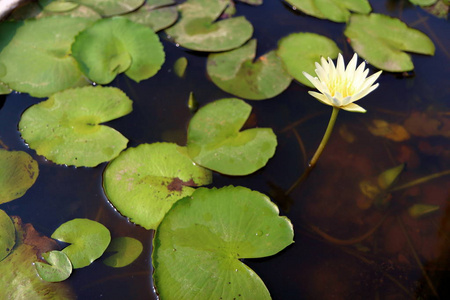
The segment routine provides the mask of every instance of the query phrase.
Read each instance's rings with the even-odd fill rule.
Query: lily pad
[[[319,18],[323,19],[327,19],[336,22],[347,22],[352,12],[363,14],[368,14],[371,10],[371,6],[367,0],[285,0],[294,6],[298,9],[306,14]]]
[[[145,4],[138,9],[134,11],[127,14],[123,15],[123,17],[127,18],[134,22],[150,27],[153,31],[157,32],[170,26],[174,24],[178,18],[178,11],[176,6],[168,6],[176,3],[174,0],[148,0]]]
[[[78,3],[92,8],[98,12],[103,16],[110,16],[122,14],[130,12],[135,10],[141,6],[146,0],[129,0],[125,1],[121,0],[71,0],[71,2]]]
[[[38,2],[41,7],[46,11],[53,12],[65,12],[74,9],[79,6],[79,4],[72,2],[64,1],[44,0],[39,0]]]
[[[110,233],[108,229],[102,224],[92,220],[86,219],[73,219],[63,224],[55,230],[51,237],[60,241],[71,244],[62,250],[69,258],[72,263],[74,269],[82,268],[89,265],[103,254],[107,248],[111,240]]]
[[[28,154],[22,151],[8,151],[0,148],[0,204],[22,197],[26,192],[35,182],[39,174],[38,163]]]
[[[271,51],[254,61],[255,57],[257,41],[253,39],[243,46],[228,52],[222,53],[217,53],[209,55],[207,63],[207,71],[212,80],[218,87],[227,92],[242,98],[254,100],[261,100],[271,98],[281,93],[288,87],[291,82],[292,78],[285,70],[282,62],[275,51]]]
[[[22,136],[29,146],[39,154],[58,164],[92,167],[116,157],[126,147],[128,140],[117,131],[107,126],[101,124],[128,114],[132,111],[132,102],[121,90],[111,87],[91,86],[77,89],[70,89],[53,95],[47,100],[32,106],[23,113],[19,126]]]
[[[197,51],[216,52],[230,50],[240,46],[250,39],[253,33],[253,27],[243,16],[225,19],[215,22],[226,8],[228,4],[228,0],[189,0],[178,6],[181,13],[181,19],[173,26],[165,31],[178,44],[186,48]]]
[[[315,63],[320,61],[320,57],[335,59],[341,51],[334,41],[324,36],[312,33],[294,33],[281,39],[278,44],[277,55],[283,60],[285,67],[289,74],[302,84],[311,87],[315,86],[303,75],[303,71],[309,74],[315,74]]]
[[[155,234],[152,258],[154,269],[154,282],[160,297],[167,300],[212,299],[271,299],[268,291],[261,279],[241,261],[241,259],[266,257],[278,253],[293,242],[293,226],[286,217],[280,217],[278,209],[267,196],[243,187],[228,186],[220,189],[199,188],[191,196],[178,201],[166,215]]]
[[[4,211],[0,209],[0,262],[11,252],[15,244],[15,228],[13,223],[10,217]]]
[[[114,17],[116,18],[103,19],[98,21],[92,26],[83,31],[77,36],[72,48],[73,55],[80,64],[81,69],[89,79],[100,84],[106,84],[110,82],[115,78],[117,74],[124,72],[129,77],[137,82],[151,77],[157,73],[163,64],[165,57],[162,45],[157,35],[149,28],[131,21],[122,17]]]
[[[142,253],[143,249],[143,245],[139,240],[129,237],[120,237],[112,239],[110,244],[106,250],[106,253],[111,252],[116,252],[104,260],[103,263],[108,266],[116,268],[120,268],[128,265],[135,261],[138,256]]]
[[[133,222],[142,226],[147,229],[156,229],[166,213],[175,202],[193,192],[195,187],[211,183],[212,179],[211,172],[195,164],[187,154],[187,149],[172,143],[155,143],[153,144],[142,144],[135,148],[130,148],[125,151],[109,164],[105,169],[103,183],[105,194],[118,211]]]
[[[40,277],[44,280],[48,282],[58,282],[66,280],[72,272],[72,265],[68,257],[64,252],[55,250],[42,254],[43,258],[49,263],[37,262],[35,264],[36,269]]]
[[[0,95],[2,95],[9,94],[12,90],[5,84],[1,82],[0,83]]]
[[[75,35],[91,24],[90,19],[55,16],[55,17],[32,20],[0,23],[0,70],[0,81],[4,82],[11,88],[20,92],[24,92],[36,97],[45,97],[64,89],[90,84],[80,70],[77,63],[70,54],[70,47],[74,40]]]
[[[393,72],[413,71],[414,66],[409,55],[404,52],[405,51],[429,55],[434,55],[435,47],[432,41],[423,33],[415,29],[410,28],[404,23],[398,19],[384,15],[375,13],[368,15],[352,15],[344,33],[350,40],[350,44],[357,53],[371,64],[380,69]]]
[[[408,0],[412,3],[416,5],[425,6],[429,6],[437,2],[437,0]]]
[[[188,129],[188,141],[187,146],[189,155],[198,164],[202,166],[221,173],[229,175],[246,175],[252,173],[266,165],[267,161],[274,155],[277,142],[276,137],[271,128],[254,128],[241,131],[240,130],[248,118],[252,109],[250,105],[239,99],[233,98],[226,98],[210,103],[199,109],[190,122]]]
[[[174,72],[177,76],[181,78],[184,76],[186,68],[188,64],[188,62],[186,58],[185,57],[181,57],[175,61],[174,66]]]
[[[42,18],[54,16],[63,16],[78,17],[90,19],[94,21],[101,18],[101,15],[92,9],[86,6],[82,5],[76,4],[77,6],[71,10],[65,11],[56,12],[52,11],[48,11],[41,8],[38,3],[34,2],[29,2],[13,11],[10,18],[14,20],[23,20],[31,18],[39,19]]]

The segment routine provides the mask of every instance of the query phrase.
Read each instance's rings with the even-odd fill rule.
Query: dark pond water
[[[359,103],[369,111],[365,114],[341,112],[331,139],[316,168],[307,180],[287,197],[280,197],[303,172],[306,160],[312,156],[326,127],[331,110],[307,94],[308,88],[294,82],[284,93],[272,99],[263,101],[248,101],[253,107],[253,126],[273,127],[278,139],[277,153],[264,169],[246,177],[231,177],[215,174],[213,186],[240,185],[268,194],[280,206],[281,214],[289,217],[294,225],[295,243],[274,257],[244,261],[264,280],[274,299],[439,299],[449,299],[450,295],[444,288],[450,281],[450,205],[449,175],[391,193],[384,207],[366,206],[359,185],[362,180],[372,179],[387,169],[406,162],[406,167],[399,179],[399,185],[450,169],[450,52],[450,27],[447,20],[439,19],[405,1],[370,1],[374,11],[399,18],[407,24],[426,33],[436,45],[436,54],[432,57],[412,54],[415,71],[407,76],[385,72],[379,79],[380,87]],[[0,140],[11,149],[26,151],[39,162],[40,174],[36,184],[20,199],[0,206],[10,215],[17,215],[45,235],[50,235],[62,223],[75,218],[95,219],[108,227],[113,236],[132,236],[144,243],[144,253],[131,266],[119,269],[106,268],[99,260],[87,268],[76,270],[70,279],[79,299],[156,299],[151,282],[151,240],[153,233],[130,223],[110,206],[101,188],[102,174],[106,164],[93,168],[77,168],[58,166],[38,156],[23,143],[17,130],[21,114],[25,109],[41,100],[22,94],[14,93],[0,99]],[[186,127],[192,115],[187,106],[188,94],[193,91],[200,105],[230,96],[215,86],[206,76],[206,56],[176,47],[161,34],[166,53],[166,61],[159,74],[138,84],[121,75],[111,84],[120,88],[134,101],[132,113],[109,124],[130,140],[129,146],[162,141],[175,142],[183,146],[186,141]],[[258,39],[258,56],[276,48],[279,39],[293,32],[315,32],[335,40],[347,61],[353,53],[343,34],[346,25],[317,19],[295,12],[279,0],[265,0],[261,7],[253,7],[237,2],[237,14],[246,16],[255,27],[254,37]],[[400,142],[374,135],[369,130],[375,119],[404,126],[411,134],[410,138]],[[406,209],[417,202],[441,206],[438,211],[418,218],[411,217]],[[186,56],[189,62],[185,78],[181,79],[173,73],[173,63],[181,56]],[[306,158],[299,143],[298,136],[304,146]]]

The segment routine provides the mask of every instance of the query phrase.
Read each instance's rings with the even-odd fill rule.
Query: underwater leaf
[[[401,173],[406,165],[402,164],[400,165],[395,167],[384,171],[378,177],[377,183],[381,189],[386,190],[392,186],[392,185]]]
[[[56,241],[42,235],[35,230],[31,224],[23,224],[18,217],[12,216],[14,223],[16,234],[16,244],[11,252],[4,260],[0,262],[0,299],[29,300],[49,300],[62,299],[66,300],[77,299],[70,285],[62,282],[52,283],[44,281],[38,275],[34,263],[41,259],[41,254],[50,251],[58,249],[58,245]]]
[[[132,111],[132,101],[120,90],[113,87],[90,86],[85,88],[70,89],[54,94],[47,100],[32,106],[23,113],[19,126],[23,138],[37,153],[58,164],[92,167],[116,157],[126,147],[128,140],[114,129],[101,124],[123,116]]]
[[[151,144],[142,144],[135,148],[130,148],[122,153],[106,167],[103,178],[103,183],[105,194],[117,210],[133,222],[142,226],[147,229],[156,229],[162,219],[173,203],[193,192],[195,187],[211,183],[212,177],[211,172],[197,165],[192,161],[187,153],[187,149],[172,143],[155,143]]]
[[[414,67],[410,57],[405,51],[429,55],[434,55],[435,47],[432,41],[423,33],[415,29],[410,28],[404,23],[398,19],[389,17],[385,15],[373,13],[369,15],[352,15],[344,33],[350,40],[350,44],[356,52],[374,66],[380,69],[393,72],[411,71]]]
[[[185,48],[198,51],[215,52],[230,50],[238,47],[245,43],[253,35],[253,27],[243,16],[225,19],[215,22],[228,5],[228,0],[189,0],[178,6],[181,13],[181,19],[173,26],[165,31],[178,44]]]
[[[379,119],[372,120],[372,125],[368,127],[368,128],[371,133],[376,136],[381,136],[394,141],[398,142],[408,140],[410,137],[410,135],[406,129],[401,125],[393,123],[388,123],[387,121]]]
[[[122,16],[134,22],[150,27],[153,31],[157,32],[170,26],[174,24],[178,18],[178,11],[176,6],[167,6],[175,3],[175,0],[148,0],[138,9]]]
[[[210,299],[271,299],[268,290],[257,274],[243,263],[240,259],[265,257],[278,253],[293,242],[293,226],[287,218],[279,216],[279,209],[264,194],[241,187],[228,186],[220,189],[199,188],[192,195],[177,202],[167,214],[156,231],[153,243],[154,247],[152,258],[154,269],[154,283],[161,299],[171,300]]]
[[[29,188],[34,184],[39,174],[38,163],[28,154],[22,151],[8,151],[0,148],[0,204],[14,200],[24,195]]]
[[[197,112],[190,121],[188,129],[188,140],[187,144],[188,152],[192,159],[198,164],[202,166],[221,173],[229,175],[246,175],[252,173],[266,165],[269,159],[274,155],[277,142],[276,137],[271,128],[254,128],[241,131],[240,130],[248,118],[252,109],[250,105],[239,99],[233,98],[227,98],[212,102],[201,108]]]
[[[433,15],[439,18],[447,19],[448,14],[450,9],[450,1],[448,0],[438,0],[438,1],[433,4],[434,5],[422,7],[424,10]]]
[[[71,244],[62,250],[69,258],[72,263],[74,269],[82,268],[90,264],[104,253],[108,246],[111,240],[110,231],[103,225],[95,221],[87,219],[73,219],[59,226],[51,236],[54,239]]]
[[[298,81],[303,84],[310,87],[315,87],[302,73],[315,74],[315,63],[320,61],[320,57],[335,59],[341,51],[334,41],[324,36],[312,33],[293,33],[281,39],[278,44],[277,55],[281,58],[288,73]]]
[[[69,0],[72,2],[81,4],[92,8],[98,12],[103,16],[110,16],[122,14],[135,10],[141,6],[146,0],[129,0],[125,1],[121,0]]]
[[[188,64],[188,62],[186,58],[185,57],[181,57],[175,61],[174,66],[174,73],[180,78],[184,76],[186,68]]]
[[[371,10],[371,6],[367,0],[285,0],[291,4],[298,9],[306,14],[319,18],[324,19],[328,19],[335,22],[347,22],[352,12],[363,14],[368,14]]]
[[[124,72],[129,77],[137,82],[151,77],[157,73],[163,64],[165,57],[162,45],[157,35],[149,28],[131,21],[121,16],[97,21],[94,25],[86,29],[77,36],[72,48],[73,55],[80,64],[82,70],[88,78],[97,83],[102,84],[106,84],[110,82],[115,78],[117,74]]]
[[[48,282],[58,282],[66,280],[71,275],[72,271],[72,266],[71,262],[68,257],[64,252],[55,250],[42,254],[43,258],[49,263],[37,262],[35,264],[36,270],[42,279]]]
[[[282,62],[275,52],[271,51],[255,60],[254,62],[257,42],[253,39],[241,47],[224,53],[214,53],[209,55],[207,63],[207,71],[212,80],[218,87],[227,92],[242,98],[253,100],[261,100],[271,98],[281,93],[288,87],[291,82],[291,77],[285,70]]]
[[[116,252],[104,260],[103,263],[108,266],[118,268],[126,266],[132,263],[142,253],[143,249],[143,245],[139,240],[129,237],[119,237],[113,239],[108,247],[105,252]]]
[[[409,215],[415,218],[418,218],[436,211],[440,209],[440,206],[436,205],[424,204],[420,203],[416,203],[408,208],[408,211]]]
[[[13,223],[10,217],[4,211],[0,209],[0,262],[11,252],[15,244],[15,238],[16,240],[15,232],[15,228]]]
[[[20,92],[24,92],[36,97],[45,97],[64,89],[90,84],[80,70],[77,63],[70,54],[70,47],[76,35],[85,28],[90,25],[92,21],[82,18],[75,18],[59,16],[55,17],[13,22],[0,22],[0,69],[4,70],[0,75],[0,80],[6,84],[12,89]]]
[[[38,0],[39,5],[43,8],[44,11],[53,12],[66,12],[74,9],[79,6],[79,4],[72,2],[64,1],[44,0]]]

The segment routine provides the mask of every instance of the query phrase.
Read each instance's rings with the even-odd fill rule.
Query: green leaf
[[[267,161],[274,155],[277,142],[276,137],[271,128],[254,128],[241,131],[240,130],[249,116],[252,108],[248,104],[241,100],[234,98],[227,98],[210,103],[200,109],[193,117],[189,124],[188,131],[188,141],[187,146],[189,155],[197,164],[218,172],[229,175],[246,175],[252,173],[266,165]]]
[[[12,91],[5,83],[1,82],[0,83],[0,95],[4,95],[8,94]]]
[[[73,219],[63,224],[55,230],[51,237],[54,239],[71,244],[62,250],[69,258],[72,263],[74,269],[82,268],[89,265],[103,254],[107,248],[111,240],[110,233],[108,229],[102,224],[92,220],[86,219]]]
[[[120,237],[112,239],[110,244],[106,250],[106,253],[111,252],[116,252],[104,260],[103,263],[108,266],[116,268],[120,268],[128,265],[138,258],[141,253],[142,253],[143,247],[142,243],[138,240],[130,237]]]
[[[129,77],[137,82],[151,77],[157,73],[163,64],[165,57],[162,45],[157,35],[149,28],[131,21],[122,17],[114,17],[116,18],[103,19],[98,21],[92,26],[83,31],[77,36],[72,48],[73,55],[80,64],[82,70],[88,78],[97,83],[102,84],[106,84],[110,82],[115,78],[117,74],[124,72]]]
[[[185,57],[181,57],[175,61],[174,66],[174,71],[177,76],[181,78],[182,77],[184,76],[186,68],[188,64],[188,62],[186,58]]]
[[[4,211],[0,209],[0,262],[11,252],[16,242],[15,241],[16,238],[15,233],[15,228],[13,223],[10,217]]]
[[[103,183],[105,194],[117,210],[133,222],[149,229],[155,229],[174,202],[192,193],[195,187],[208,184],[212,181],[212,175],[210,171],[194,164],[188,155],[186,148],[172,143],[155,143],[153,144],[142,144],[135,148],[130,148],[122,153],[105,168]]]
[[[0,148],[0,204],[22,197],[26,192],[35,182],[39,174],[38,164],[31,156],[24,152],[20,151],[8,151]]]
[[[408,210],[409,215],[415,218],[418,218],[431,213],[439,210],[440,208],[441,207],[437,205],[433,205],[427,204],[418,203],[409,207]]]
[[[437,2],[437,0],[408,0],[412,3],[416,5],[425,6],[429,6]]]
[[[128,140],[112,128],[101,124],[115,119],[132,112],[132,102],[121,90],[111,87],[89,87],[70,89],[53,95],[47,100],[32,106],[23,113],[19,126],[23,138],[37,153],[58,164],[92,167],[116,157],[126,147]]]
[[[245,43],[253,35],[253,27],[243,16],[234,18],[225,19],[215,22],[228,5],[228,0],[189,0],[178,6],[181,13],[181,19],[173,26],[165,31],[178,44],[186,48],[197,51],[216,52],[230,50],[238,47]]]
[[[0,69],[4,70],[0,76],[0,80],[14,90],[27,93],[36,97],[45,97],[62,90],[73,87],[88,85],[88,81],[79,69],[78,64],[70,54],[70,48],[75,36],[82,30],[91,24],[90,19],[56,16],[55,17],[13,22],[0,22]]]
[[[36,270],[42,279],[48,282],[58,282],[66,280],[71,275],[72,271],[72,266],[71,262],[68,257],[64,252],[60,251],[50,251],[42,254],[43,258],[49,263],[36,262],[35,264]]]
[[[381,189],[385,190],[389,189],[396,180],[403,170],[405,165],[403,164],[400,165],[390,169],[386,170],[379,175],[377,181],[378,184]]]
[[[324,19],[328,19],[335,22],[347,22],[351,14],[351,11],[356,13],[363,14],[368,14],[371,10],[371,6],[367,0],[285,0],[294,6],[298,9],[306,14],[319,18]]]
[[[271,51],[254,61],[257,41],[253,39],[243,46],[228,52],[209,55],[207,63],[207,71],[212,80],[218,87],[227,92],[240,97],[253,100],[261,100],[271,98],[281,93],[288,87],[291,82],[291,77],[285,70],[282,62],[275,52]]]
[[[228,187],[210,190],[205,188],[197,189],[191,196],[178,201],[166,215],[155,234],[152,258],[154,269],[154,282],[160,297],[167,300],[214,299],[270,299],[269,293],[263,282],[253,271],[240,261],[241,259],[266,257],[277,253],[293,242],[293,226],[286,217],[280,217],[278,209],[267,196],[243,187]]]
[[[70,0],[73,2],[81,4],[92,8],[98,12],[103,16],[110,16],[122,14],[130,12],[135,10],[141,6],[146,0],[129,0],[125,1],[121,0]]]
[[[302,72],[305,72],[309,74],[315,74],[315,63],[320,61],[321,57],[336,59],[341,50],[337,46],[334,41],[324,36],[312,33],[293,33],[281,39],[278,44],[277,54],[282,60],[289,74],[302,84],[311,87],[315,86],[304,76]]]
[[[138,9],[122,16],[134,22],[150,27],[153,31],[157,32],[170,26],[174,24],[178,18],[178,12],[176,6],[167,6],[176,3],[172,0],[151,0],[153,1],[148,1],[142,6]]]
[[[38,2],[41,7],[46,11],[53,12],[66,12],[74,9],[79,6],[79,4],[72,2],[61,1],[47,0],[39,0]]]
[[[413,70],[414,66],[409,55],[403,51],[407,51],[421,54],[434,55],[435,47],[432,41],[423,33],[417,30],[410,28],[398,19],[379,14],[372,14],[367,16],[354,14],[351,18],[344,33],[350,40],[350,44],[357,53],[371,64],[380,69],[393,72],[400,72]]]

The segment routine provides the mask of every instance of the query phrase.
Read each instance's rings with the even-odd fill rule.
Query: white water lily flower
[[[314,77],[303,71],[304,76],[315,86],[320,93],[309,91],[309,94],[316,98],[323,103],[329,105],[349,111],[356,112],[366,112],[366,110],[353,102],[362,98],[377,88],[379,84],[372,85],[383,71],[380,71],[367,78],[369,70],[365,68],[365,62],[362,62],[357,69],[356,67],[358,55],[355,53],[345,69],[343,57],[339,53],[336,67],[329,57],[327,62],[322,56],[321,63],[315,63],[316,67],[315,71],[318,77]]]

